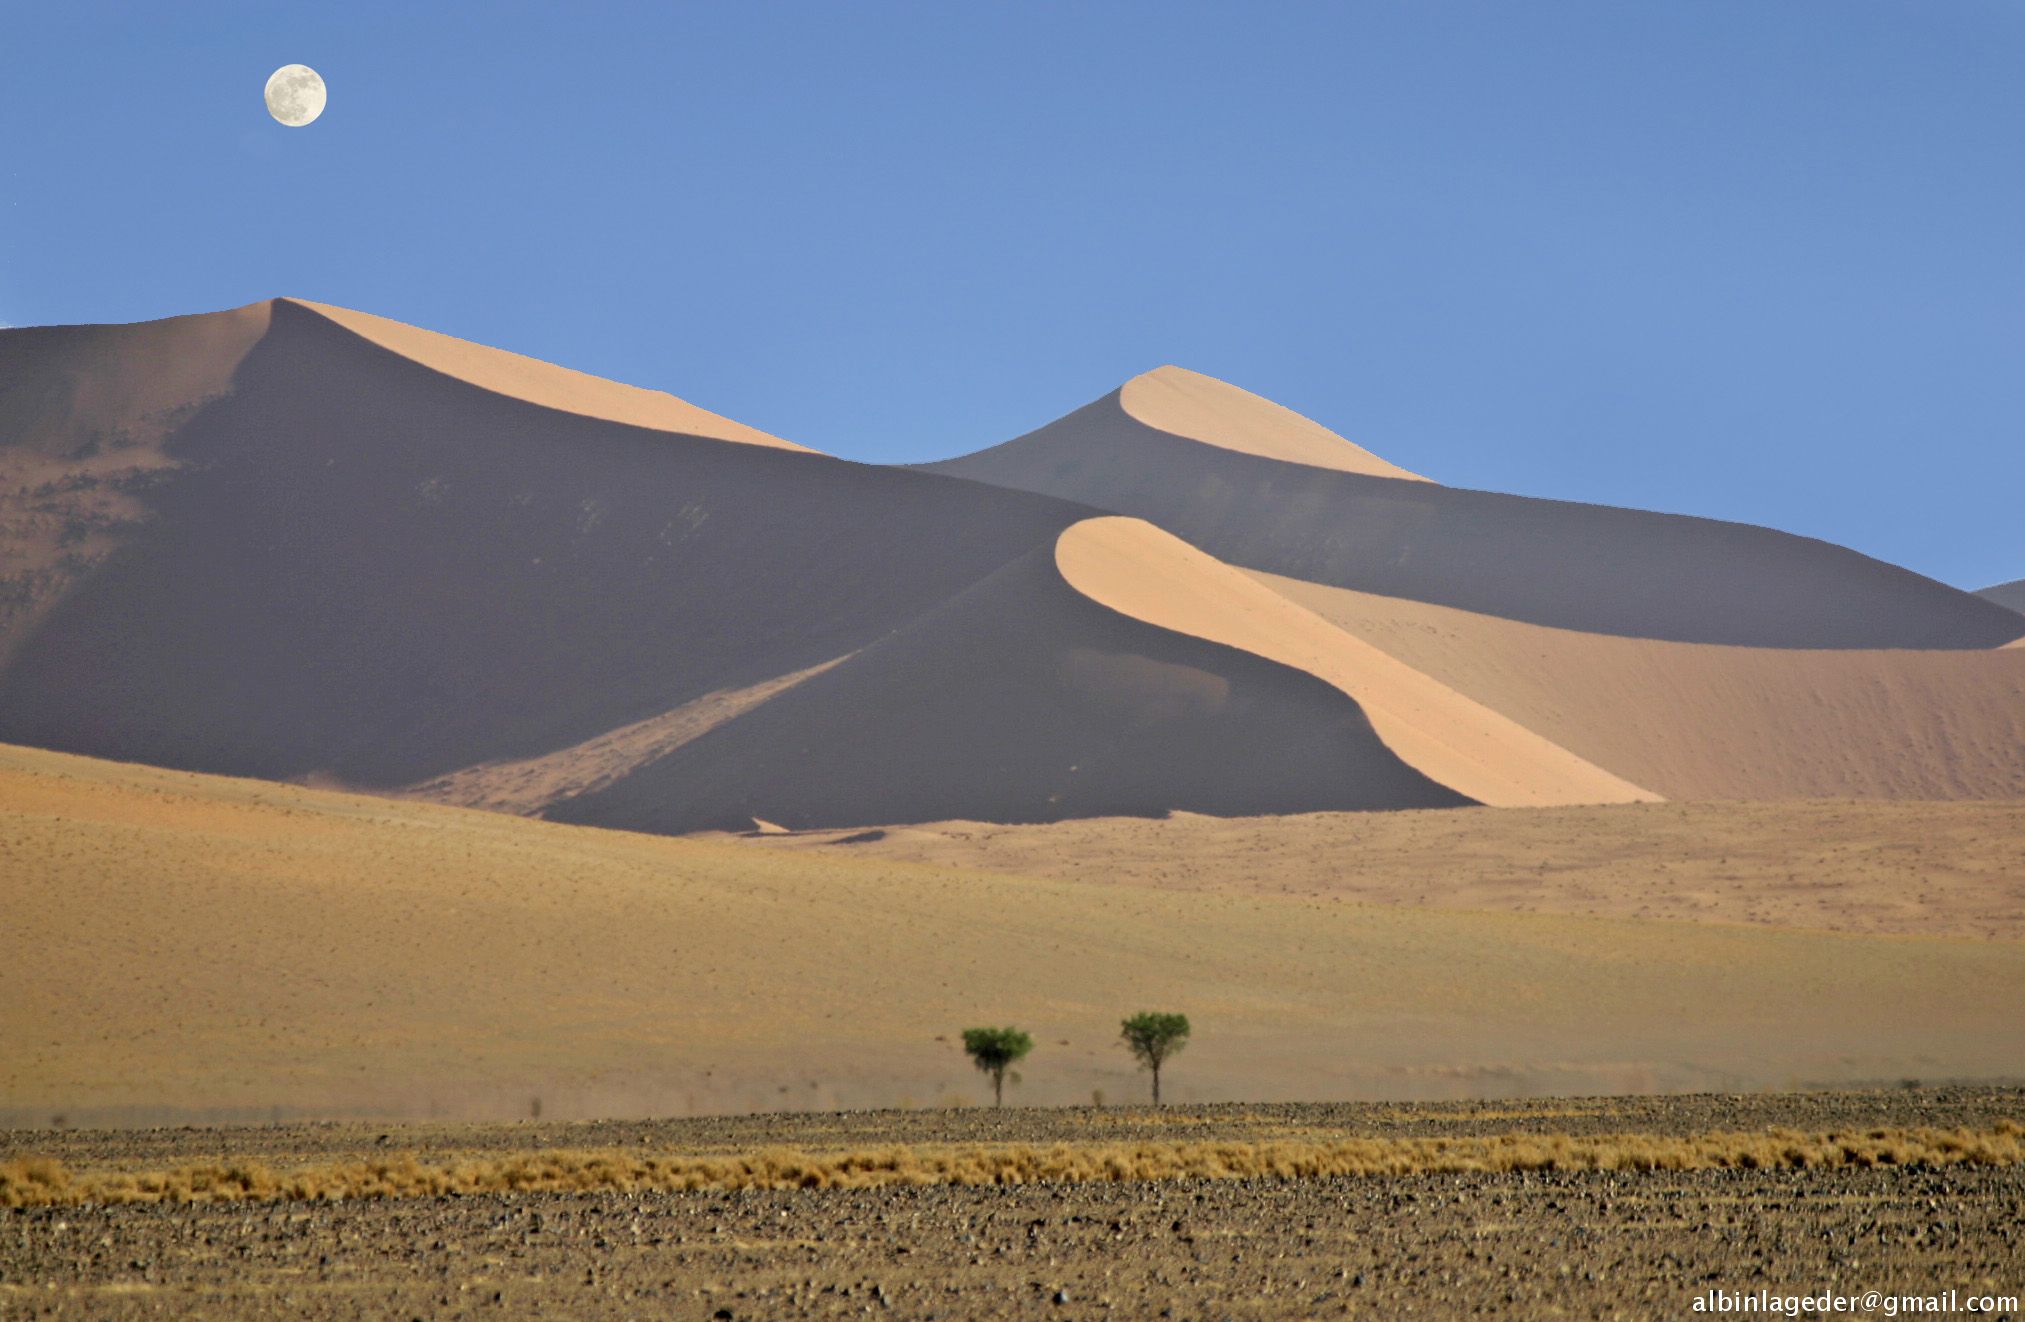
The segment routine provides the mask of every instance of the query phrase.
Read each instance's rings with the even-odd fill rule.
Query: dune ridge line
[[[695,436],[808,453],[817,452],[702,408],[667,392],[624,384],[502,349],[494,348],[368,313],[301,299],[281,299],[316,313],[359,336],[433,370],[491,392],[546,407],[608,421]]]

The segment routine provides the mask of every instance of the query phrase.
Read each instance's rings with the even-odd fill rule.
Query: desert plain
[[[0,1245],[0,1303],[16,1316],[529,1317],[1106,1317],[1685,1317],[1708,1291],[2005,1298],[2025,1264],[2025,1142],[2017,1090],[1899,1089],[1891,1092],[1569,1099],[1529,1102],[876,1112],[632,1123],[295,1127],[42,1134],[38,1167],[0,1165],[0,1194],[37,1201],[8,1215]],[[131,1173],[87,1191],[95,1170]]]

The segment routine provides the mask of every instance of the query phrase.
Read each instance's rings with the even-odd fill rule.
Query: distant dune
[[[1247,862],[1245,822],[1227,840],[1249,889],[1202,889],[1188,848],[1161,862],[1121,836],[1064,880],[910,862],[846,846],[669,840],[441,807],[0,749],[0,930],[8,934],[0,990],[0,1124],[145,1123],[355,1114],[457,1117],[614,1115],[942,1103],[985,1095],[955,1036],[981,1021],[1022,1024],[1039,1043],[1012,1098],[1034,1104],[1140,1099],[1146,1086],[1115,1042],[1120,1015],[1148,1005],[1188,1012],[1196,1039],[1162,1079],[1170,1101],[1589,1093],[2003,1075],[2025,1057],[2025,944],[1516,913],[1530,887],[1549,903],[1568,886],[1553,870],[1575,850],[1590,884],[1680,898],[1684,887],[1653,866],[1699,835],[1701,867],[1718,840],[1748,839],[1771,857],[1732,856],[1738,870],[1777,868],[1782,819],[1752,808],[1739,838],[1722,812],[1661,805],[1334,817],[1398,885],[1395,821],[1478,860],[1457,873],[1481,893],[1487,858],[1510,859],[1502,913],[1344,903],[1314,871],[1310,836]],[[1927,850],[1930,863],[1973,862],[1979,825],[1957,812],[1934,835],[1910,808],[1842,805],[1852,821],[1821,831],[1826,850]],[[1980,902],[1946,879],[1904,919]],[[1115,831],[1116,823],[1078,823],[1025,831]],[[1596,830],[1620,856],[1599,869]],[[1306,854],[1282,888],[1272,869]]]
[[[1160,391],[1174,369],[1163,369],[1030,434],[964,457],[924,466],[929,470],[1052,495],[1148,520],[1231,564],[1313,582],[1582,631],[1667,640],[1797,648],[1992,648],[2022,635],[2018,618],[1968,593],[1827,543],[1740,524],[1465,490],[1375,473],[1391,467],[1343,441],[1340,462],[1317,464],[1321,428],[1304,434],[1305,447],[1203,443],[1145,420],[1163,415],[1127,407],[1128,397]],[[1259,400],[1249,429],[1232,420],[1251,397],[1225,386],[1215,424],[1232,436],[1276,428],[1280,410]]]
[[[1979,590],[1977,595],[2020,613],[2025,613],[2025,579],[1996,585]]]

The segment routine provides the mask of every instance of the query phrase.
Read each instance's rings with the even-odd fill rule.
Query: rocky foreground
[[[2025,1165],[1940,1163],[1915,1157],[1907,1164],[1776,1169],[1571,1170],[868,1188],[488,1193],[459,1196],[53,1206],[0,1211],[0,1313],[9,1316],[573,1316],[985,1318],[1011,1315],[1153,1317],[1450,1316],[1478,1311],[1584,1317],[1688,1317],[1704,1292],[2015,1295],[2025,1291]],[[632,1149],[724,1155],[787,1147],[804,1152],[963,1146],[1324,1142],[1328,1140],[1637,1135],[1648,1141],[1741,1132],[1986,1131],[2025,1118],[2025,1093],[2002,1088],[1770,1096],[1549,1100],[1517,1103],[814,1115],[618,1124],[378,1128],[349,1125],[222,1130],[22,1132],[0,1135],[0,1162],[46,1159],[80,1170],[163,1170],[183,1162],[260,1160],[279,1169],[410,1154],[422,1162],[482,1161],[519,1153]]]

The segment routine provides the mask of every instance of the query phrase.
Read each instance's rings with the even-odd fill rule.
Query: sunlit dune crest
[[[1177,436],[1265,458],[1374,476],[1422,481],[1427,480],[1368,451],[1295,411],[1219,379],[1167,364],[1133,378],[1119,390],[1118,407],[1143,424]]]

